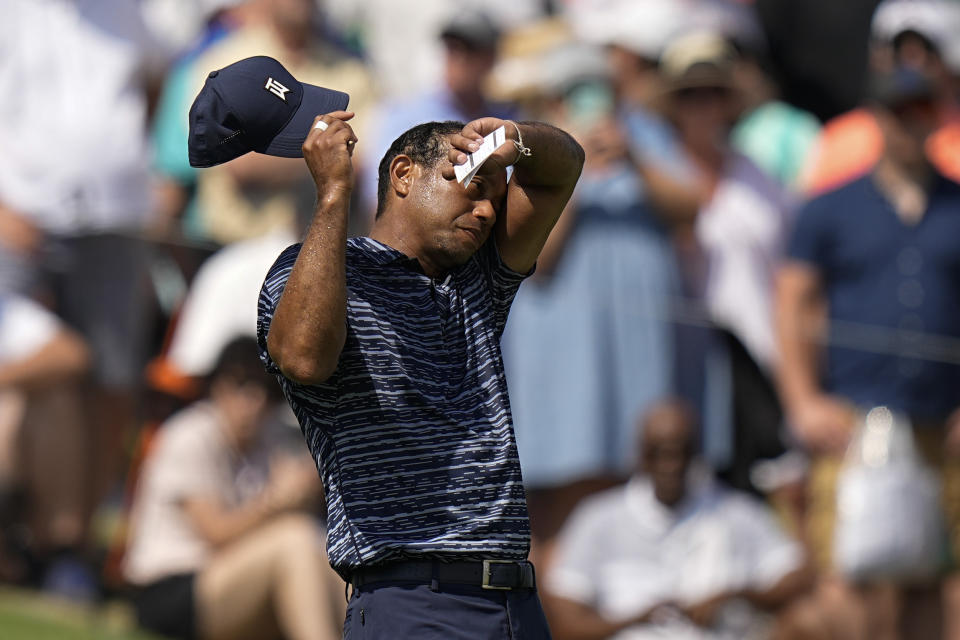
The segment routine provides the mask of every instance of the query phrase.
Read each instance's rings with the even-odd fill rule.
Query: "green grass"
[[[124,604],[110,604],[94,609],[54,600],[32,592],[0,588],[0,640],[163,640],[135,630],[130,611]]]

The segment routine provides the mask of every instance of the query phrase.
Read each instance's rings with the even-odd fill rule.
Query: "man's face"
[[[876,110],[877,119],[883,132],[887,154],[902,162],[909,164],[917,164],[925,162],[925,142],[938,125],[938,116],[936,106],[932,100],[911,100],[893,108]]]
[[[247,447],[255,440],[259,433],[271,401],[269,389],[261,380],[237,380],[229,377],[225,377],[214,381],[211,387],[211,398],[220,411],[225,426],[241,449]]]
[[[686,493],[687,474],[692,458],[692,429],[687,413],[668,407],[654,413],[644,426],[641,456],[643,470],[651,480],[657,500],[663,504],[672,507],[681,501]]]
[[[683,137],[699,146],[710,144],[722,145],[726,139],[735,110],[734,96],[730,90],[722,87],[695,87],[682,89],[676,92],[673,103],[673,116]]]
[[[455,178],[445,178],[442,174],[443,165],[450,161],[443,159],[434,168],[417,165],[414,171],[416,176],[411,188],[412,206],[409,210],[412,218],[409,222],[425,255],[438,267],[449,269],[464,264],[488,239],[498,215],[502,214],[506,197],[506,176],[504,170],[481,171],[465,186],[457,182]]]
[[[485,82],[495,63],[495,51],[474,48],[455,38],[446,38],[444,42],[446,54],[445,65],[445,76],[448,87],[453,94],[482,94]]]

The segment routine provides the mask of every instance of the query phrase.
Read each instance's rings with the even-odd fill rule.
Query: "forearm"
[[[218,503],[200,499],[185,500],[182,507],[195,531],[209,544],[214,547],[220,547],[255,529],[277,515],[279,511],[265,494],[240,507],[233,509],[226,509]]]
[[[518,151],[517,159],[514,165],[514,179],[525,188],[568,188],[571,193],[582,169],[585,155],[582,147],[572,136],[560,129],[541,122],[521,122],[517,124],[523,145],[530,150],[530,155],[523,155]],[[507,124],[507,136],[518,141],[516,130]]]
[[[284,375],[296,381],[308,384],[316,384],[327,379],[335,370],[346,336],[346,286],[345,263],[347,223],[349,204],[349,190],[335,190],[318,201],[313,220],[274,314],[267,340],[269,353]]]
[[[5,364],[0,370],[0,388],[15,387],[31,390],[58,383],[64,380],[79,376],[88,370],[90,362],[89,351],[82,339],[71,333],[62,331],[30,357]]]
[[[756,607],[765,611],[774,611],[782,607],[806,592],[812,587],[815,578],[812,569],[807,565],[789,573],[769,589],[763,590],[748,589],[741,594],[743,598]]]
[[[646,621],[650,614],[646,614],[626,620],[616,621],[611,621],[603,617],[592,608],[581,603],[570,600],[554,597],[552,603],[551,611],[556,622],[555,633],[557,640],[605,640],[629,627]]]
[[[675,179],[667,173],[656,168],[649,164],[631,156],[633,166],[645,184],[649,200],[654,210],[667,225],[681,224],[688,224],[694,221],[706,197],[699,185],[682,182]]]
[[[776,299],[775,320],[780,353],[780,360],[777,366],[777,379],[781,395],[788,410],[819,393],[819,362],[821,346],[816,339],[817,329],[824,324],[825,307],[814,292],[791,281],[791,276],[780,277]]]

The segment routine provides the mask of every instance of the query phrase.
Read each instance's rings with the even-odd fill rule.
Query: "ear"
[[[400,197],[404,197],[410,193],[414,176],[415,164],[409,156],[401,154],[397,156],[391,161],[389,173],[392,190]]]

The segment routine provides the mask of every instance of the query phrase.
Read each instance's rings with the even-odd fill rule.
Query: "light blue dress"
[[[529,279],[520,289],[513,305],[502,344],[517,440],[525,484],[529,488],[553,487],[596,474],[628,473],[636,457],[636,420],[655,401],[672,392],[674,348],[668,309],[678,281],[672,249],[665,230],[643,199],[643,186],[633,170],[625,166],[583,176],[576,191],[577,219],[555,272],[548,280]]]

